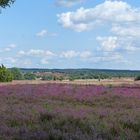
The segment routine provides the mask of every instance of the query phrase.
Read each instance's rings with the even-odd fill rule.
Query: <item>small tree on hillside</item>
[[[9,82],[13,80],[13,77],[10,71],[3,65],[1,65],[0,68],[0,82]]]

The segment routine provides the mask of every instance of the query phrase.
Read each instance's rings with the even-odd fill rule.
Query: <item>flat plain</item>
[[[51,81],[47,82],[43,81],[14,81],[11,83],[0,83],[0,139],[3,140],[139,140],[140,138],[140,84],[129,78],[128,79],[100,80],[102,81],[90,80],[82,81],[84,80],[68,82],[70,81]]]
[[[17,85],[28,84],[43,84],[50,83],[54,84],[52,83],[68,84],[86,85],[131,85],[138,84],[139,86],[140,82],[140,81],[135,81],[134,78],[114,78],[110,79],[102,79],[99,81],[98,79],[94,79],[80,80],[76,80],[72,81],[66,80],[61,81],[57,80],[56,81],[52,80],[48,81],[36,80],[13,80],[12,82],[4,83],[0,83],[0,87],[2,85],[15,85],[19,84]]]

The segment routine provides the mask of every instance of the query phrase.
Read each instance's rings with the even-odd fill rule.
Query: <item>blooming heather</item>
[[[0,86],[0,139],[18,139],[22,140],[29,139],[44,140],[48,139],[59,140],[68,140],[72,139],[79,140],[95,140],[99,139],[110,140],[118,139],[129,140],[127,139],[138,140],[140,137],[140,88],[138,85],[128,86],[130,85],[120,86],[108,86],[86,85],[58,84],[59,83],[54,84],[46,83],[48,84],[40,84],[10,85],[6,85]]]

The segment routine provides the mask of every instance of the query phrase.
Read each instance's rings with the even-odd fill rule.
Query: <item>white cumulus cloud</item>
[[[70,58],[77,57],[79,54],[80,53],[73,50],[68,50],[70,51],[63,51],[60,55],[60,57],[65,58]]]
[[[106,51],[113,51],[119,47],[120,47],[118,43],[118,38],[116,36],[102,37],[98,36],[96,39],[99,43],[101,47],[100,49]]]
[[[64,51],[60,53],[60,57],[63,58],[71,59],[72,58],[77,58],[75,57],[85,59],[92,57],[93,54],[89,51],[80,51],[82,52],[78,51],[72,50],[66,50],[68,51]]]
[[[122,25],[113,25],[113,27],[111,29],[112,32],[117,35],[122,36],[127,36],[140,37],[140,25],[135,25],[131,24],[133,25],[124,25],[126,26]]]
[[[70,7],[83,2],[84,1],[86,0],[56,0],[56,2],[55,2],[57,6],[59,6]]]
[[[42,30],[35,35],[39,37],[43,37],[47,34],[47,30]]]
[[[92,8],[86,8],[88,9],[82,8],[84,7],[78,9],[75,11],[62,13],[57,15],[58,19],[58,21],[64,28],[68,28],[79,32],[92,29],[96,26],[98,26],[102,23],[112,22],[113,23],[121,23],[125,22],[126,23],[133,22],[140,23],[140,9],[138,8],[133,8],[132,6],[125,2],[121,1],[116,1],[118,0],[112,1],[108,0]]]
[[[43,37],[47,36],[54,37],[58,36],[58,34],[54,32],[49,32],[45,29],[41,30],[40,32],[36,33],[36,36],[39,37]]]
[[[47,30],[42,30],[35,35],[39,37],[43,37],[47,34]]]
[[[40,64],[49,64],[49,62],[47,58],[42,58],[40,62],[42,63]]]
[[[56,55],[57,54],[55,54],[52,52],[48,50],[38,49],[31,49],[27,51],[21,50],[18,52],[18,56],[22,57],[23,56],[29,56],[42,57],[43,56],[48,57],[52,57]]]
[[[134,38],[130,36],[120,37],[122,36],[109,36],[103,37],[99,36],[95,39],[98,41],[99,45],[98,49],[106,52],[107,51],[111,51],[109,52],[114,51],[114,52],[117,51],[115,52],[120,51],[135,51],[140,50],[139,45],[139,41],[137,44],[137,39]]]
[[[15,44],[9,44],[8,47],[7,47],[2,51],[10,51],[17,47],[17,45]]]

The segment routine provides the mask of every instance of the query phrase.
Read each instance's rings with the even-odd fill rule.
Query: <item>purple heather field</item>
[[[58,83],[54,84],[36,84],[14,85],[4,85],[0,86],[0,140],[139,140],[140,138],[140,86],[136,85],[112,86],[82,85],[62,84]]]

